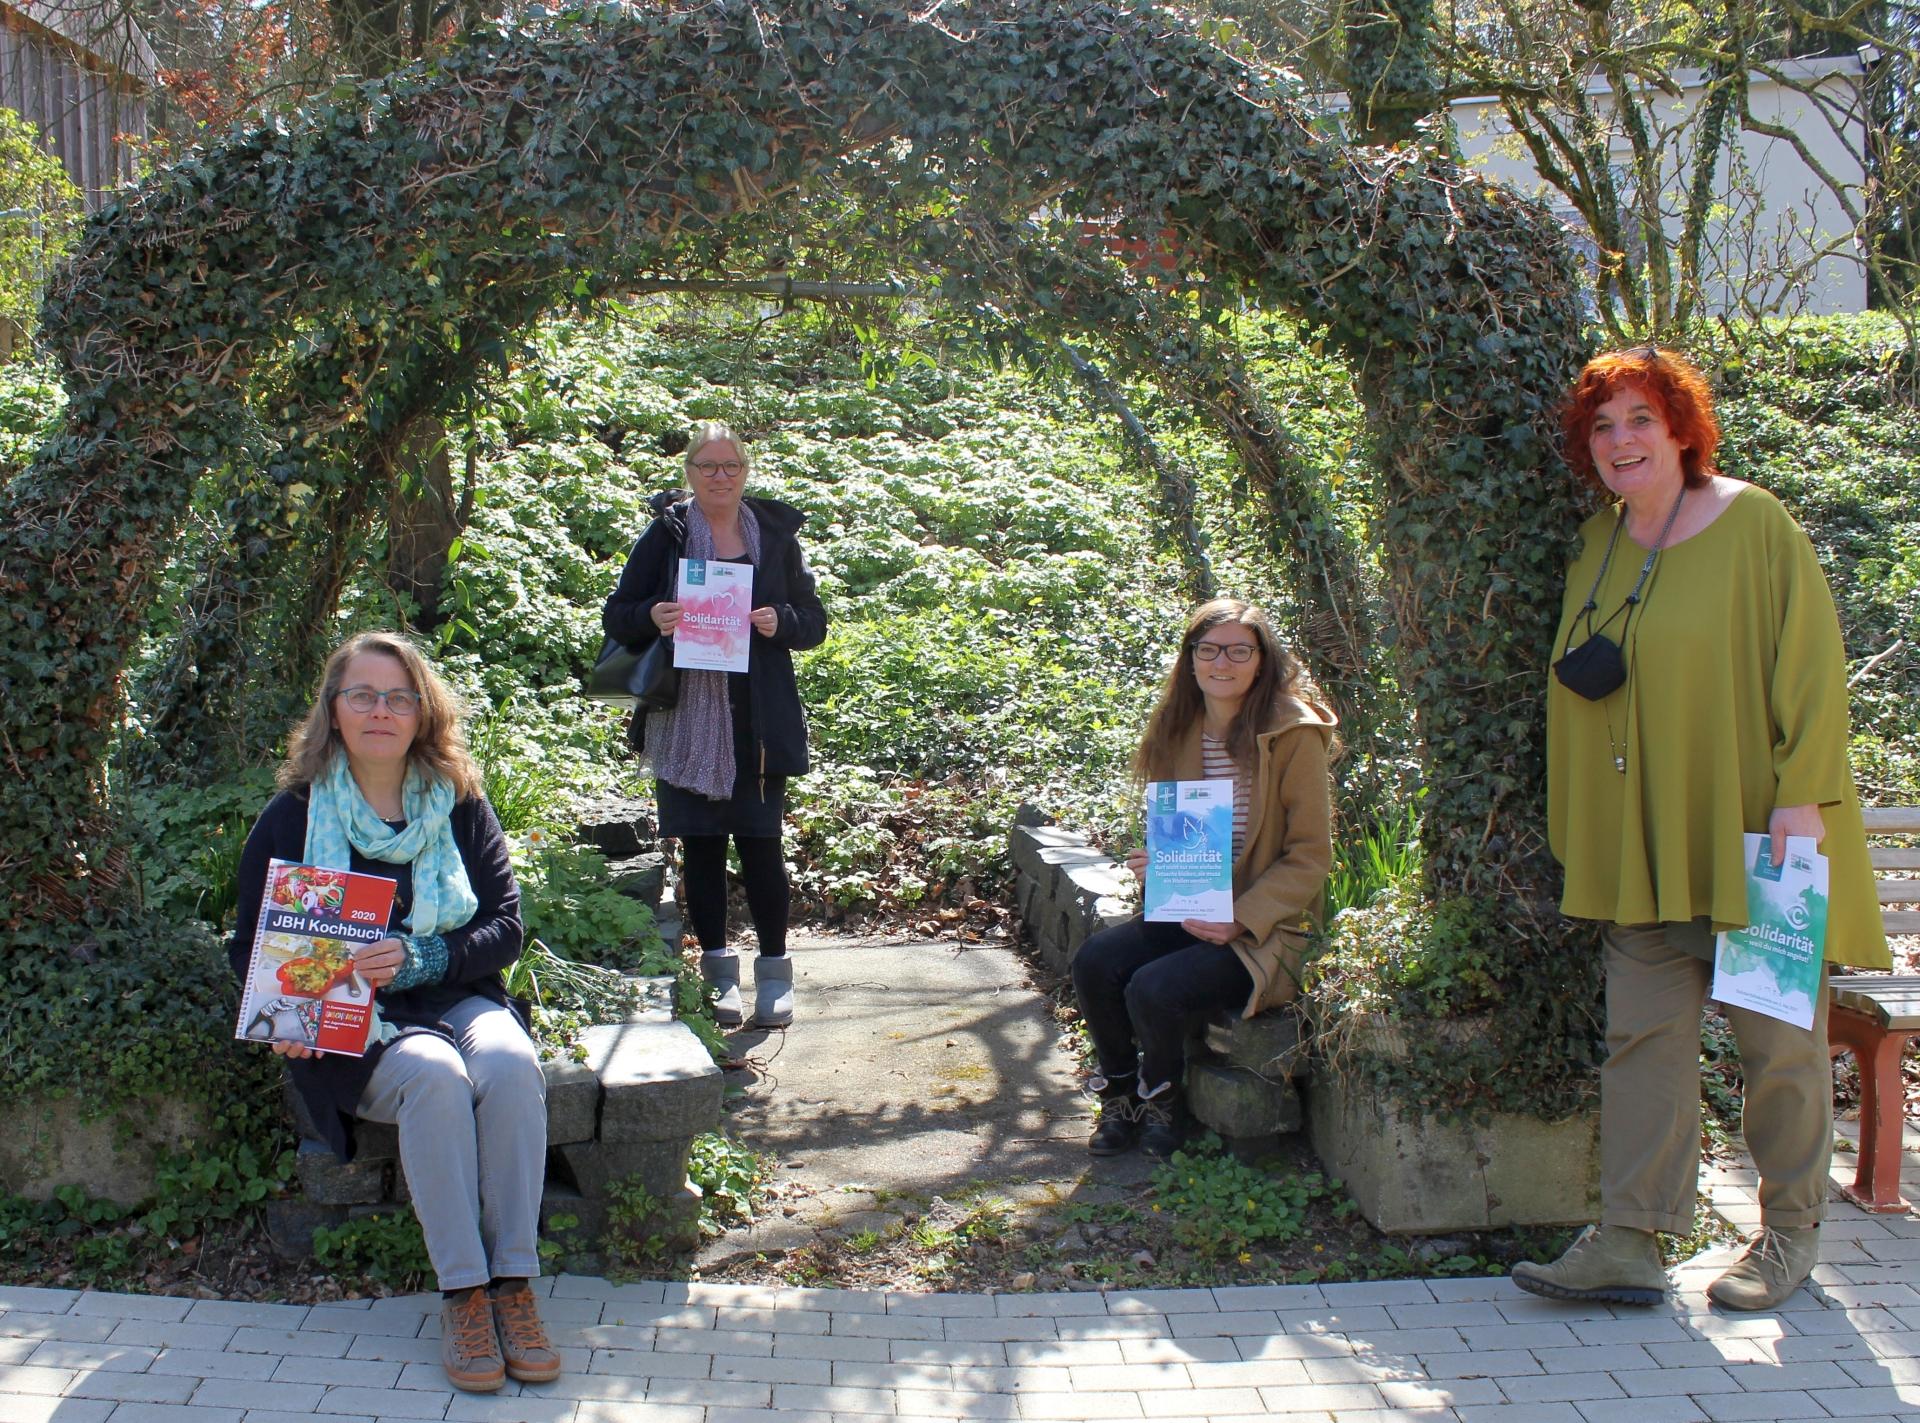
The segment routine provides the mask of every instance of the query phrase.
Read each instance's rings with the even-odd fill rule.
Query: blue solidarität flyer
[[[1178,922],[1187,918],[1223,924],[1233,921],[1233,780],[1219,779],[1150,782],[1146,789],[1146,839],[1147,867],[1144,896],[1144,916],[1150,922]]]
[[[1750,832],[1744,838],[1749,926],[1717,935],[1712,997],[1723,1004],[1746,1008],[1810,1030],[1817,994],[1822,990],[1824,947],[1828,906],[1828,861],[1810,837],[1787,837],[1783,864],[1773,866],[1770,835]]]

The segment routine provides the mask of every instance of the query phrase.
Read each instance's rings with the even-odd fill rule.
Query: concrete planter
[[[1309,1137],[1327,1172],[1343,1181],[1369,1223],[1390,1234],[1430,1234],[1520,1226],[1583,1224],[1599,1215],[1599,1112],[1584,1112],[1555,1123],[1517,1114],[1495,1114],[1487,1123],[1446,1123],[1414,1113],[1397,1101],[1382,1098],[1365,1085],[1323,1069],[1312,1078],[1307,1088]]]
[[[34,1200],[50,1199],[57,1186],[77,1185],[89,1195],[131,1207],[154,1194],[157,1159],[207,1135],[203,1111],[189,1104],[168,1098],[148,1098],[115,1113],[89,1119],[82,1117],[83,1104],[73,1098],[32,1096],[9,1106],[6,1131],[0,1133],[0,1188]]]

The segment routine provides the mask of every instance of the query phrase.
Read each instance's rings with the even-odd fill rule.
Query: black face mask
[[[1626,680],[1627,670],[1620,648],[1607,636],[1597,633],[1553,663],[1553,672],[1562,685],[1585,699],[1601,700],[1620,688]]]

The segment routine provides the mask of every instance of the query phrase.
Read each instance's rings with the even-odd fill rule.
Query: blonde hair
[[[1263,609],[1234,598],[1217,598],[1192,610],[1182,640],[1133,759],[1132,772],[1138,782],[1175,779],[1175,752],[1191,726],[1204,714],[1204,698],[1192,670],[1192,648],[1211,629],[1231,622],[1251,629],[1261,652],[1259,671],[1236,715],[1225,744],[1237,765],[1248,771],[1255,765],[1255,738],[1273,723],[1275,698],[1299,692],[1305,680],[1301,664],[1282,644]]]
[[[742,466],[742,480],[752,474],[752,459],[745,441],[730,425],[719,421],[706,421],[696,424],[691,431],[683,462],[683,472],[692,488],[693,462],[696,454],[708,444],[717,441],[727,441],[735,447]]]
[[[333,703],[341,690],[346,668],[354,657],[367,653],[390,655],[405,667],[413,689],[420,697],[415,735],[408,749],[408,763],[428,777],[451,783],[457,800],[482,795],[483,779],[466,746],[457,700],[420,651],[402,635],[386,631],[368,631],[353,635],[329,656],[315,702],[302,723],[291,733],[287,758],[277,773],[277,784],[284,789],[306,789],[326,774],[335,756],[345,752],[333,720]]]

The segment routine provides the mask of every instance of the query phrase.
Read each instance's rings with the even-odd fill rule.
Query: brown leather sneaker
[[[491,1392],[502,1388],[507,1373],[494,1329],[493,1312],[485,1288],[477,1287],[453,1295],[443,1302],[441,1352],[443,1367],[449,1380],[456,1388],[469,1392]]]
[[[499,1288],[492,1295],[493,1316],[497,1322],[507,1376],[524,1383],[544,1383],[557,1378],[562,1369],[561,1358],[548,1340],[538,1314],[536,1297],[523,1281],[517,1285]]]

